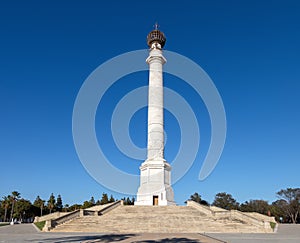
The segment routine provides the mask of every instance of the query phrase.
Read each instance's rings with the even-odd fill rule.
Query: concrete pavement
[[[19,224],[15,225],[4,226],[0,227],[0,243],[9,243],[32,242],[44,242],[48,243],[53,242],[59,243],[72,242],[95,243],[102,242],[119,242],[123,243],[134,242],[139,243],[143,242],[147,243],[158,242],[169,242],[173,243],[177,242],[194,243],[222,243],[222,241],[217,240],[210,237],[197,234],[149,234],[110,234],[88,233],[77,233],[43,232],[38,231],[32,224]]]
[[[122,243],[129,242],[143,243],[162,242],[169,242],[173,243],[177,242],[192,243],[219,243],[221,242],[236,243],[300,243],[300,225],[280,225],[278,229],[278,233],[268,234],[239,234],[235,233],[229,234],[209,234],[206,236],[199,234],[141,234],[110,234],[88,233],[66,233],[44,232],[40,232],[31,224],[18,224],[0,227],[0,243],[5,242],[11,243],[28,242],[55,242],[59,243],[74,242],[92,243],[105,242],[118,242]]]
[[[299,243],[300,241],[300,225],[282,224],[280,224],[277,233],[265,234],[230,234],[232,233],[224,234],[208,234],[218,239],[221,239],[229,243],[283,243]]]

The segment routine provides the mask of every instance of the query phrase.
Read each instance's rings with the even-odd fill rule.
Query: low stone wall
[[[255,225],[264,226],[264,224],[263,220],[258,219],[251,216],[245,214],[239,211],[235,210],[231,210],[230,213],[231,213],[231,217],[235,219],[241,220],[250,224]]]
[[[254,212],[243,212],[244,214],[249,215],[253,217],[258,218],[262,220],[276,223],[275,217],[269,217],[269,216]]]
[[[190,206],[195,208],[201,212],[207,215],[211,215],[211,217],[217,219],[215,220],[227,218],[231,220],[239,220],[245,223],[246,224],[250,224],[255,226],[264,228],[265,232],[269,232],[270,233],[274,231],[272,229],[270,223],[271,222],[277,223],[276,222],[274,217],[268,217],[268,216],[257,213],[246,213],[236,210],[224,210],[220,209],[219,211],[217,207],[214,207],[212,210],[210,207],[199,204],[193,201],[188,200],[190,201],[187,201],[187,206]]]
[[[88,209],[88,210],[93,211],[99,211],[115,203],[116,202],[111,202],[113,203],[108,203],[103,205],[99,205],[93,206],[89,208]]]
[[[48,214],[40,217],[36,216],[34,220],[34,223],[39,222],[46,221],[51,219],[55,219],[68,214],[71,212],[53,212],[55,213]]]
[[[120,201],[117,201],[108,205],[108,206],[103,208],[103,209],[98,211],[97,213],[99,216],[107,213],[112,210],[116,208],[116,207],[123,206],[124,204],[123,200],[118,200]]]
[[[211,211],[212,210],[214,212],[227,212],[228,210],[214,206],[211,206],[209,207]]]
[[[44,219],[42,219],[46,221],[43,231],[49,231],[59,225],[76,218],[78,217],[91,216],[100,216],[106,213],[107,213],[117,207],[123,205],[123,200],[122,200],[103,205],[102,209],[98,211],[96,210],[90,210],[93,209],[100,209],[96,207],[95,206],[90,208],[77,210],[72,212],[67,213],[64,215],[59,215],[61,216],[54,218]],[[44,218],[47,216],[51,216],[47,214]],[[39,220],[42,221],[40,218],[41,218],[40,216]]]
[[[66,214],[54,219],[50,219],[46,220],[46,222],[42,230],[43,231],[50,231],[50,230],[58,225],[63,223],[80,216],[82,209],[80,209]]]
[[[190,200],[187,201],[187,206],[190,206],[195,208],[199,211],[207,215],[212,215],[213,213],[213,212],[208,206],[200,205],[200,204]]]

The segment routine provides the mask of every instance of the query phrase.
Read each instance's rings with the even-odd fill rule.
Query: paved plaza
[[[74,242],[92,243],[101,242],[118,242],[122,243],[129,242],[144,243],[159,242],[179,242],[190,243],[194,242],[205,243],[218,243],[222,242],[235,243],[292,243],[300,243],[300,225],[280,225],[277,233],[271,234],[209,234],[206,236],[199,234],[142,234],[112,234],[78,233],[65,233],[41,232],[31,224],[18,224],[11,226],[4,226],[0,227],[0,243],[5,242],[13,243],[22,242],[55,242],[59,243]]]
[[[277,233],[265,234],[241,234],[235,233],[237,234],[208,234],[211,236],[229,243],[299,243],[300,241],[300,225],[292,225],[282,224],[284,225],[279,225]]]

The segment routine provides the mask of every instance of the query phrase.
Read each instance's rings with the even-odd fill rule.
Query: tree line
[[[9,195],[5,196],[4,195],[0,201],[0,222],[9,222],[13,221],[28,222],[32,222],[35,216],[42,216],[50,213],[57,212],[69,212],[80,209],[83,209],[98,205],[102,205],[108,203],[115,202],[116,200],[111,194],[110,198],[107,193],[103,193],[101,198],[95,200],[93,196],[88,200],[85,201],[81,204],[75,204],[71,205],[67,204],[63,204],[62,196],[59,193],[56,198],[52,192],[48,200],[44,200],[38,195],[34,201],[32,202],[29,200],[22,198],[20,192],[14,191]],[[122,198],[125,205],[134,205],[134,198]]]
[[[206,206],[215,206],[229,210],[239,210],[243,212],[255,212],[276,217],[277,222],[286,223],[300,223],[300,219],[299,215],[300,209],[300,188],[289,188],[280,190],[276,194],[279,199],[269,204],[266,200],[250,200],[240,204],[231,194],[224,192],[216,193],[214,200],[211,204],[207,201],[203,199],[199,193],[195,192],[189,199]],[[35,200],[31,203],[28,199],[21,198],[21,193],[14,191],[9,195],[3,196],[0,202],[0,221],[8,222],[15,220],[25,222],[32,222],[35,216],[43,216],[43,215],[55,212],[70,212],[75,210],[88,208],[97,205],[102,205],[108,203],[114,202],[117,200],[111,194],[110,198],[107,193],[102,193],[102,197],[97,200],[92,196],[90,199],[85,201],[81,204],[74,204],[72,205],[64,204],[61,195],[57,195],[57,198],[52,192],[49,198],[45,200],[37,196]],[[121,198],[123,199],[125,205],[133,205],[135,200],[134,197]]]
[[[239,210],[243,212],[255,212],[270,216],[274,216],[277,222],[284,223],[300,223],[300,219],[299,215],[300,209],[300,188],[289,188],[285,189],[282,189],[276,193],[278,199],[270,204],[264,200],[250,200],[243,203],[239,203],[231,194],[225,192],[221,192],[216,194],[214,200],[211,204],[205,200],[202,199],[201,195],[196,192],[190,196],[190,200],[192,200],[200,204],[208,206],[216,206],[228,210]]]

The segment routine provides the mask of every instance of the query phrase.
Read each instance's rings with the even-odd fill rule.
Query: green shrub
[[[273,230],[274,231],[276,224],[277,223],[271,222],[270,221],[270,225]]]
[[[40,221],[42,222],[38,222],[34,223],[40,230],[42,230],[46,222],[47,221]]]

